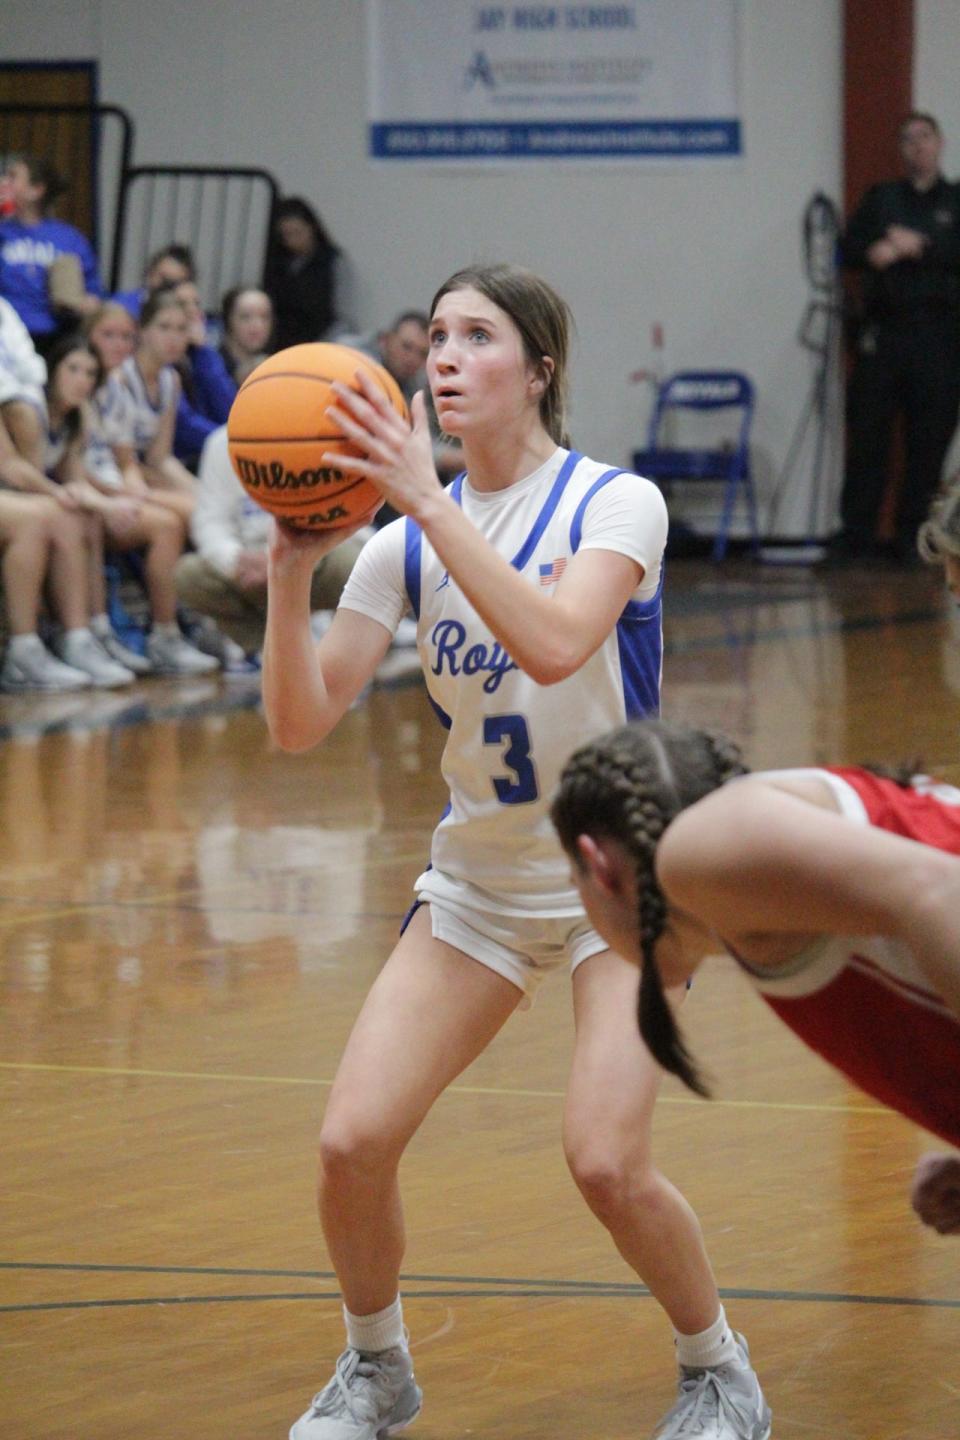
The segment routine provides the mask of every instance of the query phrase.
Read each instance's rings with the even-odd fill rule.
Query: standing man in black
[[[915,537],[939,481],[944,458],[957,424],[960,405],[960,188],[946,181],[939,167],[944,138],[933,116],[914,111],[901,122],[899,140],[906,178],[874,185],[866,193],[849,222],[842,244],[843,264],[864,271],[863,316],[848,394],[848,445],[846,473],[841,502],[842,529],[830,549],[835,558],[856,558],[878,553],[876,526],[887,480],[893,422],[898,413],[905,415],[906,469],[895,518],[894,557],[908,562],[915,553]]]

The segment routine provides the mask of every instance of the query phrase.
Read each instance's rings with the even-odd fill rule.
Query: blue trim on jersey
[[[625,707],[628,720],[660,713],[660,678],[662,666],[662,598],[664,574],[662,565],[656,594],[646,601],[629,601],[617,623],[616,629]]]
[[[559,472],[548,496],[526,540],[511,562],[512,567],[519,571],[523,570],[530,558],[559,503],[568,482],[576,466],[583,457],[577,452],[571,451]]]
[[[428,700],[443,727],[449,731],[452,727],[452,719],[439,705],[430,694],[429,690],[426,691]]]
[[[616,630],[627,719],[659,713],[662,658],[662,600],[664,569],[662,562],[656,594],[648,599],[628,601],[617,623]],[[597,492],[616,477],[627,472],[615,467],[603,473],[593,484],[578,506],[570,528],[570,549],[576,554],[581,542],[584,516],[589,503]]]
[[[604,472],[593,484],[578,506],[572,521],[570,531],[570,543],[572,552],[576,553],[581,543],[583,518],[587,507],[596,493],[613,479],[622,474],[627,473],[623,469],[613,468]]]
[[[415,617],[419,622],[421,603],[421,529],[409,515],[405,521],[404,582],[410,606]]]

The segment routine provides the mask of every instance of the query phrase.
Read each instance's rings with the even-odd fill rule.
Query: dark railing
[[[209,313],[218,312],[223,291],[239,283],[258,284],[262,281],[273,213],[279,196],[278,186],[269,171],[251,168],[183,166],[134,167],[126,172],[117,211],[115,253],[120,262],[113,279],[113,289],[137,287],[147,258],[163,246],[174,241],[190,246],[196,261],[202,303]]]

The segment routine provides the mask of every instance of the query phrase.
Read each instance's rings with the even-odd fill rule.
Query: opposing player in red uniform
[[[614,951],[640,964],[639,1021],[644,1040],[659,1063],[701,1094],[707,1089],[684,1043],[663,990],[688,979],[707,955],[728,951],[774,1010],[803,1040],[867,1092],[958,1147],[960,1138],[960,790],[920,775],[891,778],[863,768],[782,770],[749,776],[733,743],[715,735],[653,720],[629,724],[576,751],[564,770],[551,810],[589,918]],[[960,1233],[960,1156],[936,1155],[919,1162],[912,1199],[919,1217],[942,1233]]]

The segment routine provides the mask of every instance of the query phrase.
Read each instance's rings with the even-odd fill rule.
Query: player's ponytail
[[[563,847],[577,864],[576,840],[579,835],[605,836],[618,840],[633,858],[637,885],[639,945],[642,961],[638,1001],[638,1024],[644,1040],[657,1062],[698,1094],[708,1095],[707,1086],[686,1046],[667,999],[655,960],[655,948],[666,924],[667,904],[656,878],[655,859],[658,840],[678,813],[735,775],[747,773],[738,748],[724,737],[648,719],[621,728],[576,751],[565,768],[550,812]]]

